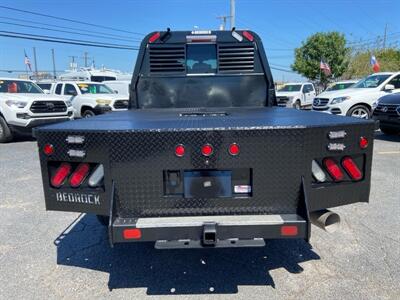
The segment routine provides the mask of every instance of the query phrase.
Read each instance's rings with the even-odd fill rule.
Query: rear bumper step
[[[287,238],[297,238],[308,239],[308,226],[307,221],[300,216],[295,214],[282,214],[280,215],[243,215],[221,216],[201,216],[179,217],[141,218],[136,219],[122,218],[116,218],[112,223],[110,229],[110,238],[113,243],[140,241],[159,241],[156,245],[159,248],[182,248],[178,245],[188,243],[194,247],[203,246],[226,247],[228,244],[234,246],[250,246],[252,242],[256,241],[256,246],[260,246],[259,240],[264,239]],[[168,243],[165,241],[174,241],[174,243]],[[231,240],[238,240],[238,243]]]
[[[219,240],[211,247],[216,248],[229,248],[252,247],[264,247],[265,243],[264,239],[260,238],[255,239],[245,240],[236,239]],[[206,247],[201,241],[197,240],[184,240],[170,241],[162,240],[160,241],[156,241],[155,246],[156,249],[187,249],[204,248]]]

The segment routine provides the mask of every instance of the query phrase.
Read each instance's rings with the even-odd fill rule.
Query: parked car
[[[351,87],[343,90],[323,92],[314,99],[313,106],[313,110],[338,115],[357,117],[359,118],[368,119],[372,116],[372,105],[376,100],[385,95],[395,92],[400,92],[400,72],[379,72],[366,77]]]
[[[109,87],[116,93],[121,95],[125,95],[129,96],[129,92],[131,81],[129,80],[115,80],[111,81],[103,81],[104,85],[105,84]]]
[[[311,106],[316,95],[315,86],[311,83],[287,83],[281,88],[276,92],[276,97],[278,106],[285,107],[292,107],[298,109],[300,109],[304,107]]]
[[[374,107],[373,114],[373,118],[379,121],[379,127],[382,132],[386,134],[400,134],[400,93],[395,94],[387,95],[379,99],[373,106]]]
[[[49,93],[63,96],[66,99],[70,99],[75,110],[75,118],[90,117],[108,112],[126,110],[129,104],[129,95],[119,95],[103,83],[93,82],[60,81],[51,83]],[[47,82],[43,83],[39,83],[39,85],[48,84]]]
[[[8,142],[12,140],[14,135],[19,134],[31,134],[33,127],[44,124],[60,122],[73,119],[73,108],[69,100],[65,100],[60,96],[44,94],[41,88],[32,81],[12,78],[0,78],[0,143]]]
[[[342,90],[346,89],[350,87],[359,81],[357,80],[348,80],[346,81],[341,81],[335,82],[329,85],[328,88],[324,91],[333,91]]]
[[[50,91],[52,87],[53,83],[55,83],[55,81],[53,80],[47,80],[43,81],[39,81],[35,83],[42,89],[45,94],[50,94]]]
[[[81,69],[72,70],[60,75],[59,78],[61,80],[85,81],[95,82],[99,82],[115,80],[131,80],[131,74],[123,73],[119,71],[104,68],[98,69],[91,67],[79,68]]]

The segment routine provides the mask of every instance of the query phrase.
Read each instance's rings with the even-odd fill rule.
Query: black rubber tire
[[[295,109],[300,110],[301,110],[301,102],[298,100],[297,99],[293,106]]]
[[[381,125],[379,126],[382,133],[389,135],[396,135],[400,133],[400,128],[396,128],[384,126],[385,125]]]
[[[82,116],[84,118],[89,118],[95,116],[95,112],[94,114],[93,110],[89,109],[87,109],[83,111]]]
[[[355,114],[358,113],[360,113],[364,111],[366,113],[366,117],[361,117],[364,119],[370,119],[371,117],[371,111],[367,106],[363,105],[356,105],[350,109],[349,110],[346,115],[348,116],[357,117]]]
[[[108,226],[109,224],[109,216],[97,215],[96,216],[100,224],[104,226]]]
[[[7,123],[1,115],[0,118],[0,143],[5,143],[10,142],[13,138],[12,132],[11,131]]]

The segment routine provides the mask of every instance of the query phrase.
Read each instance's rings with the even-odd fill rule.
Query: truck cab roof
[[[147,108],[184,108],[207,107],[242,107],[247,106],[254,107],[271,106],[276,101],[273,80],[260,38],[253,32],[244,30],[224,31],[168,31],[152,32],[145,37],[141,45],[132,79],[130,97],[131,107],[136,109]]]

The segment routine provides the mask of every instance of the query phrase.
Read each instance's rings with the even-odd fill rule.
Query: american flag
[[[24,60],[24,64],[29,67],[29,70],[32,71],[31,67],[31,63],[30,60],[27,55],[24,49],[24,56],[25,54]]]
[[[324,73],[327,76],[331,75],[331,69],[328,63],[327,63],[322,60],[321,60],[320,64],[320,68]]]

